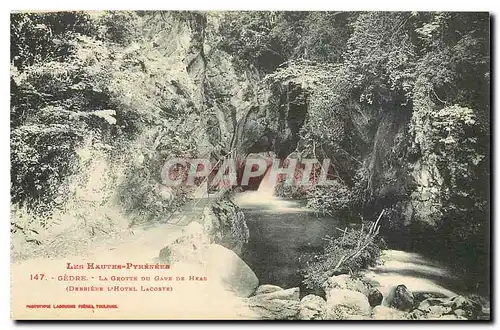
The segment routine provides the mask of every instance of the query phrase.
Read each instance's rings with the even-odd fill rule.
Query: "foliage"
[[[352,73],[352,79],[361,101],[369,104],[382,105],[392,101],[396,96],[404,102],[411,88],[412,68],[414,64],[415,48],[411,41],[411,35],[406,32],[411,22],[412,13],[386,12],[382,13],[372,12],[361,14],[353,24],[354,29],[348,41],[345,55],[345,65]]]
[[[98,28],[93,22],[88,14],[79,12],[56,12],[48,15],[40,13],[20,13],[11,15],[11,58],[14,66],[21,70],[29,66],[44,62],[57,61],[62,61],[68,56],[72,55],[75,50],[75,37],[79,36],[96,34]]]
[[[342,263],[336,274],[331,273],[341,261],[343,256],[350,254],[359,249],[359,244],[363,237],[367,235],[368,230],[360,229],[352,229],[346,231],[346,233],[334,238],[327,237],[328,242],[325,245],[323,253],[314,256],[307,264],[303,271],[304,275],[304,283],[308,288],[313,289],[321,288],[329,276],[343,274],[355,274],[360,271],[374,265],[378,259],[381,250],[384,246],[383,241],[376,237],[369,242],[359,255]]]
[[[66,195],[64,187],[66,178],[78,170],[76,147],[82,143],[84,137],[90,135],[106,137],[116,122],[108,90],[109,78],[106,62],[98,62],[98,58],[105,59],[108,53],[100,41],[89,38],[88,34],[97,32],[88,15],[76,13],[38,14],[14,14],[11,24],[12,51],[11,90],[11,116],[12,132],[11,147],[12,179],[15,183],[12,187],[12,199],[14,203],[39,206],[43,211]],[[66,29],[64,22],[73,29]]]
[[[342,182],[336,179],[332,184],[318,187],[308,194],[308,206],[315,211],[344,218],[350,218],[353,213],[353,208],[355,200],[352,190]]]
[[[159,185],[161,168],[165,159],[173,156],[188,157],[196,154],[202,131],[199,111],[190,96],[190,85],[171,63],[177,60],[162,56],[162,50],[152,46],[151,35],[142,36],[150,30],[143,27],[159,24],[155,15],[139,15],[134,12],[55,12],[12,14],[11,21],[11,195],[14,210],[11,229],[27,242],[32,242],[35,251],[63,251],[53,246],[54,241],[63,243],[58,235],[65,230],[69,238],[87,240],[100,234],[120,232],[133,223],[145,221],[162,221],[179,205],[185,202],[187,191],[177,190],[167,197]],[[82,154],[91,154],[101,161],[97,164]],[[107,181],[106,186],[94,187],[95,182]],[[102,190],[100,196],[95,196],[95,190]]]
[[[289,58],[301,34],[303,28],[302,19],[308,14],[301,12],[257,12],[230,13],[223,18],[219,29],[221,36],[219,47],[223,50],[235,55],[235,58],[244,64],[256,66],[266,72],[271,72],[278,66]]]
[[[418,75],[415,82],[412,120],[410,126],[412,152],[419,157],[422,164],[438,173],[437,178],[430,181],[428,190],[432,192],[428,198],[429,202],[436,206],[431,215],[438,219],[436,230],[444,237],[445,242],[443,248],[456,255],[455,261],[471,271],[471,279],[487,265],[488,235],[488,183],[490,179],[488,162],[489,148],[489,96],[488,17],[480,14],[462,15],[455,13],[440,13],[433,16],[417,30],[421,44],[425,51],[417,68]],[[479,277],[476,281],[486,285]]]
[[[296,199],[302,199],[306,198],[307,194],[308,187],[299,185],[295,185],[285,184],[285,181],[281,181],[276,184],[274,195],[278,197],[282,197]]]
[[[103,143],[109,157],[115,157],[131,147],[138,135],[154,141],[140,143],[154,149],[138,151],[155,160],[144,163],[153,165],[141,174],[148,173],[148,181],[158,176],[161,163],[168,155],[186,156],[195,154],[197,134],[190,134],[199,124],[199,117],[192,101],[184,95],[168,91],[163,77],[165,64],[161,57],[155,58],[157,51],[139,43],[141,18],[134,12],[109,12],[102,14],[72,13],[14,14],[11,22],[12,50],[11,88],[12,156],[12,195],[14,203],[25,204],[33,210],[48,210],[58,203],[63,203],[67,192],[67,178],[81,170],[76,152],[86,136]],[[154,147],[162,151],[155,155]],[[135,184],[142,180],[133,177]]]
[[[357,14],[350,12],[311,12],[304,20],[304,29],[300,39],[294,51],[294,57],[301,57],[307,60],[322,63],[338,63],[342,61],[349,37],[352,32],[352,23],[356,20]]]

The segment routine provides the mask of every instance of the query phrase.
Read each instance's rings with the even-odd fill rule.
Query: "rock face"
[[[245,299],[245,303],[254,314],[256,318],[266,320],[284,320],[297,319],[300,309],[299,288],[292,288],[290,289],[282,290],[253,296],[249,298]]]
[[[397,285],[392,294],[392,298],[390,301],[390,306],[403,311],[409,311],[413,309],[414,302],[414,298],[412,292],[408,290],[406,286],[404,285]]]
[[[351,315],[364,316],[369,316],[371,312],[370,305],[366,296],[360,292],[344,289],[339,289],[336,288],[328,290],[327,294],[327,302],[326,306],[327,310],[327,319],[348,319]]]
[[[321,320],[325,319],[326,315],[326,301],[322,298],[318,296],[310,294],[302,298],[300,302],[300,307],[299,318],[302,320]]]
[[[307,109],[303,101],[303,95],[300,86],[292,87],[292,82],[286,89],[281,87],[263,88],[261,83],[262,75],[257,69],[248,67],[244,71],[234,65],[233,57],[222,50],[214,48],[212,52],[207,52],[207,66],[205,102],[211,109],[208,120],[218,126],[210,142],[215,145],[219,145],[228,153],[234,146],[238,153],[256,152],[267,151],[274,144],[288,154],[292,152],[296,144],[297,132],[290,118],[294,118],[294,122],[305,117]],[[285,96],[289,97],[289,106],[277,112],[276,107],[283,102]]]
[[[368,299],[370,306],[374,307],[381,304],[383,299],[383,295],[382,294],[378,289],[374,288],[372,288],[368,293]]]
[[[223,199],[211,205],[207,206],[204,211],[201,221],[204,230],[212,243],[218,244],[232,250],[238,254],[241,254],[243,246],[248,242],[249,236],[249,230],[245,221],[243,212],[240,209],[231,199]]]

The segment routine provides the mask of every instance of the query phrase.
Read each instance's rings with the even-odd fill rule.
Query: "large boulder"
[[[244,218],[244,214],[236,204],[231,199],[223,199],[213,204],[209,205],[204,209],[201,221],[204,230],[210,239],[212,243],[218,244],[232,250],[240,255],[243,247],[248,242],[249,236],[249,230]]]
[[[457,317],[467,318],[467,314],[464,310],[460,309],[457,309],[453,311],[454,315],[459,316]]]
[[[379,305],[379,306],[374,307],[372,311],[372,319],[379,320],[404,320],[409,319],[409,314],[405,312],[385,306],[383,306]]]
[[[342,289],[355,291],[360,292],[367,295],[370,289],[370,286],[358,278],[354,278],[346,274],[341,275],[333,276],[328,278],[323,285],[324,290],[327,292],[331,289]]]
[[[357,315],[346,315],[344,319],[345,320],[353,320],[357,321],[362,320],[371,320],[371,317],[367,316]]]
[[[382,303],[383,297],[382,293],[377,289],[376,288],[372,288],[368,293],[368,299],[370,306],[374,307],[379,305]]]
[[[359,292],[350,290],[333,288],[327,292],[327,302],[326,306],[327,310],[327,319],[347,319],[349,315],[369,316],[371,311],[368,299],[365,295]]]
[[[389,295],[389,304],[390,306],[403,311],[409,311],[413,309],[414,302],[414,298],[412,292],[404,285],[402,284],[397,286],[393,289]]]
[[[256,297],[258,297],[263,299],[272,300],[278,299],[283,300],[294,300],[299,301],[300,299],[299,294],[300,296],[300,289],[297,287],[293,288],[280,290],[263,294],[256,296],[255,295],[251,298]]]
[[[258,278],[252,270],[235,252],[217,244],[209,244],[196,240],[192,240],[188,237],[183,236],[178,239],[160,251],[159,257],[160,261],[172,264],[177,264],[190,265],[202,270],[202,276],[207,276],[209,280],[222,285],[225,290],[231,292],[240,297],[248,297],[255,291],[258,286]]]
[[[266,320],[284,320],[297,319],[300,309],[299,288],[292,288],[290,289],[277,291],[269,293],[256,295],[245,299],[245,303],[254,314],[256,318]]]
[[[231,291],[240,297],[248,297],[255,291],[258,286],[259,282],[258,278],[252,270],[235,252],[217,244],[211,244],[208,246],[206,258],[204,262],[205,267],[209,276],[216,277],[221,281],[225,289]]]
[[[413,320],[417,320],[426,319],[426,314],[425,312],[418,309],[415,309],[409,313],[409,319]]]
[[[321,320],[325,319],[326,315],[326,301],[322,298],[315,295],[311,294],[302,298],[300,302],[300,307],[299,318],[302,320]]]
[[[200,253],[207,247],[210,241],[204,230],[202,225],[200,223],[193,221],[183,229],[178,237],[159,252],[159,261],[166,263],[173,264],[179,262],[201,264],[201,257]]]

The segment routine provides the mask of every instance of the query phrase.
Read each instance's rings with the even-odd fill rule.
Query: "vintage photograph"
[[[491,278],[490,191],[490,12],[264,11],[18,11],[10,14],[11,318],[17,320],[400,320],[490,321]]]

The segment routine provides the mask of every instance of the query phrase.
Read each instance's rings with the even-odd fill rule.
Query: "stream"
[[[287,288],[301,285],[302,277],[299,272],[301,265],[301,257],[306,253],[320,253],[323,249],[325,235],[333,236],[338,231],[334,228],[339,226],[339,221],[326,216],[317,216],[305,207],[305,203],[301,201],[278,198],[257,192],[249,191],[236,196],[236,202],[242,209],[245,215],[245,219],[250,232],[249,242],[242,257],[254,271],[262,284],[272,284]]]
[[[299,287],[303,290],[302,279],[300,269],[303,264],[305,254],[312,254],[321,253],[326,242],[323,238],[327,235],[334,237],[340,234],[336,227],[345,228],[345,224],[338,220],[328,216],[318,216],[313,212],[305,207],[305,202],[275,197],[267,190],[258,189],[260,191],[248,191],[236,195],[235,200],[245,214],[245,219],[250,232],[249,242],[242,257],[254,271],[261,284],[271,284],[280,286],[284,288]],[[386,298],[392,287],[404,283],[411,291],[418,292],[433,293],[439,296],[448,297],[461,293],[463,285],[462,281],[444,267],[435,262],[416,253],[394,250],[385,250],[381,257],[381,264],[368,270],[366,276],[380,285],[380,290]]]

